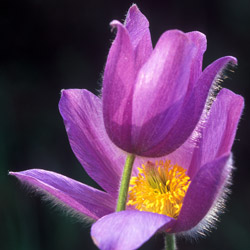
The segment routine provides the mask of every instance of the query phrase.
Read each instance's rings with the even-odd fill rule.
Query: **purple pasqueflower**
[[[69,208],[98,222],[92,226],[91,232],[93,239],[100,249],[134,249],[139,247],[158,231],[163,231],[171,233],[180,233],[188,231],[200,231],[206,229],[210,224],[221,204],[225,189],[232,171],[231,158],[231,149],[234,139],[238,122],[243,108],[243,98],[226,89],[221,90],[215,100],[207,116],[206,111],[200,123],[196,128],[191,136],[184,144],[171,154],[163,158],[179,164],[185,170],[191,181],[182,203],[182,207],[177,217],[173,218],[165,214],[138,210],[133,206],[129,205],[125,211],[115,212],[117,196],[122,169],[126,155],[111,142],[105,131],[102,113],[102,100],[86,90],[71,89],[63,91],[59,106],[61,114],[64,120],[72,150],[87,172],[105,191],[100,191],[69,178],[53,172],[37,169],[33,169],[21,172],[9,172],[20,180],[44,192],[50,197]],[[138,157],[135,162],[136,167],[140,166],[141,162],[153,161],[151,159]],[[194,145],[193,136],[197,133],[201,134],[198,140]],[[133,171],[133,178],[139,175],[135,167]]]
[[[171,30],[164,32],[153,50],[149,29],[149,23],[145,16],[138,10],[137,6],[133,5],[129,10],[124,25],[118,21],[111,22],[111,26],[117,28],[117,34],[109,53],[104,72],[102,94],[104,122],[107,133],[113,142],[124,151],[137,155],[149,157],[159,157],[171,153],[184,143],[193,131],[199,120],[211,87],[216,77],[228,63],[237,64],[236,59],[229,56],[218,59],[202,71],[203,54],[206,49],[206,38],[204,34],[196,31],[187,33],[177,30]]]
[[[236,61],[231,57],[225,57],[216,61],[201,73],[201,62],[206,43],[204,35],[198,32],[193,32],[186,34],[179,31],[172,31],[165,33],[157,44],[148,61],[144,64],[148,49],[149,35],[146,20],[134,4],[131,8],[127,17],[126,28],[117,22],[118,32],[117,37],[111,49],[104,76],[104,86],[102,99],[85,90],[74,89],[68,90],[63,90],[59,106],[60,112],[63,118],[71,147],[76,156],[89,175],[102,187],[104,191],[98,190],[69,178],[53,172],[39,169],[33,169],[20,172],[10,172],[11,175],[43,192],[56,201],[74,211],[95,221],[91,230],[92,237],[99,249],[134,249],[139,247],[157,232],[180,233],[205,230],[211,223],[222,203],[227,185],[230,179],[232,168],[231,148],[233,143],[238,123],[243,107],[243,98],[226,89],[221,90],[211,105],[205,106],[201,99],[207,99],[207,92],[213,82],[226,64],[231,61]],[[151,84],[153,101],[146,92],[150,89],[142,89],[139,83],[134,89],[129,90],[122,85],[117,88],[117,100],[110,96],[116,106],[124,106],[124,112],[129,110],[134,114],[129,95],[136,96],[137,87],[144,95],[138,97],[145,105],[146,112],[141,112],[143,122],[143,126],[124,126],[117,121],[114,126],[108,121],[112,119],[112,111],[107,113],[107,106],[112,110],[111,104],[108,99],[107,84],[111,85],[111,94],[115,87],[114,82],[107,83],[107,75],[112,79],[122,79],[119,74],[129,75],[131,64],[124,68],[124,72],[118,66],[113,68],[115,78],[111,77],[111,70],[108,65],[115,57],[119,39],[122,45],[116,61],[117,66],[126,59],[130,61],[129,57],[120,56],[130,43],[123,43],[123,39],[131,39],[135,58],[135,68],[145,69],[145,75],[140,76],[147,80],[157,77]],[[138,143],[143,139],[145,144],[133,144],[139,147],[138,152],[149,142],[156,146],[137,154],[148,155],[160,156],[164,153],[173,152],[158,159],[142,157],[136,157],[133,169],[127,206],[127,211],[115,212],[119,186],[125,159],[127,154],[114,144],[107,132],[112,127],[115,133],[122,135],[121,129],[125,131],[124,138],[125,142],[131,131],[137,130]],[[160,105],[167,107],[160,98],[163,93],[170,102],[175,102],[174,106],[169,107],[162,113],[175,121],[174,126],[170,128],[160,114],[155,117],[147,107],[156,104],[156,112],[161,112],[154,95],[158,96]],[[157,57],[162,63],[163,44],[173,44],[165,49],[172,55],[158,70],[156,63],[154,72],[158,77],[146,70],[152,59],[161,50]],[[156,131],[162,126],[167,128],[167,132],[161,129],[171,143],[179,142],[172,148],[165,150],[168,145],[162,140],[160,144],[153,140],[153,136],[158,136]],[[169,97],[165,92],[161,93],[153,84],[161,84],[160,79],[169,79],[177,93],[169,88],[167,93],[173,92]],[[118,108],[117,117],[127,124],[130,118]],[[181,83],[175,86],[175,82],[171,79],[178,76],[180,83],[185,76],[189,79],[186,87]],[[193,58],[189,64],[189,72],[177,72],[188,65],[186,56]],[[185,127],[177,131],[185,121],[186,127],[195,126],[189,133]],[[188,112],[189,119],[198,119],[193,126],[183,111]],[[144,124],[144,113],[151,118]],[[151,128],[148,139],[144,133]],[[173,66],[179,64],[183,66],[176,68],[173,72]],[[143,102],[146,95],[150,105]],[[124,96],[119,92],[118,88],[123,88]],[[187,56],[177,54],[177,49]],[[177,118],[172,114],[175,107]],[[165,64],[173,65],[166,69]],[[139,111],[142,107],[137,102]],[[156,128],[152,127],[154,119],[155,124]],[[105,125],[105,121],[113,126]],[[191,114],[186,105],[192,110]],[[160,126],[157,119],[162,121]],[[169,42],[163,42],[168,38]],[[119,123],[121,127],[115,127]],[[178,136],[183,137],[180,141]],[[161,71],[165,72],[163,77]],[[135,98],[133,102],[139,101]],[[179,44],[176,49],[175,44]],[[125,111],[125,102],[127,106]],[[170,132],[174,134],[173,138]]]

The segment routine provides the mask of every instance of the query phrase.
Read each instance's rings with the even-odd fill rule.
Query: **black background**
[[[8,171],[19,171],[31,168],[41,168],[58,172],[93,186],[97,186],[86,174],[74,156],[69,145],[63,123],[58,111],[58,104],[61,89],[74,88],[85,88],[95,93],[100,89],[102,74],[109,48],[115,34],[110,32],[109,22],[114,19],[123,20],[132,1],[111,1],[92,0],[87,2],[78,0],[21,0],[0,1],[0,110],[1,117],[0,126],[0,249],[15,250],[44,249],[48,250],[87,249],[96,249],[89,235],[89,227],[42,201],[40,197],[29,192],[12,177],[7,175]],[[166,30],[175,28],[185,31],[199,30],[207,35],[208,48],[204,58],[204,67],[214,60],[225,55],[232,55],[238,58],[239,64],[235,73],[229,75],[230,79],[225,81],[222,85],[245,97],[246,105],[233,149],[236,169],[234,173],[232,192],[227,204],[227,208],[217,228],[207,238],[192,242],[181,239],[178,243],[180,250],[187,249],[226,249],[230,250],[250,249],[249,226],[250,199],[249,170],[250,154],[248,146],[250,137],[249,126],[249,74],[250,64],[249,60],[250,32],[250,0],[172,1],[135,1],[149,20],[153,43],[155,44],[160,35]],[[161,249],[163,245],[162,235],[156,235],[140,249]]]

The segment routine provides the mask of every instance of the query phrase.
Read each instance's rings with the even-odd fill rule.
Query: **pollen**
[[[177,164],[174,165],[168,160],[164,162],[162,161],[157,161],[153,163],[149,161],[145,164],[138,168],[139,172],[137,176],[132,177],[130,181],[128,201],[127,204],[128,206],[132,206],[136,209],[142,211],[155,212],[153,213],[163,214],[173,218],[177,219],[182,207],[183,201],[191,181],[189,177],[186,173],[186,170]]]

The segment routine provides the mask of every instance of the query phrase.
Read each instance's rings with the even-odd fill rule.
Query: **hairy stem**
[[[176,250],[176,244],[175,235],[173,234],[165,234],[165,250]]]
[[[133,165],[135,159],[135,155],[128,155],[124,166],[122,178],[120,187],[118,199],[117,204],[116,211],[120,211],[125,210],[126,206],[128,192],[130,179],[132,171]]]

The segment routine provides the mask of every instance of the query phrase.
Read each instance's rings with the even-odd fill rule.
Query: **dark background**
[[[0,116],[0,246],[2,250],[24,250],[35,249],[40,250],[96,249],[89,235],[90,227],[86,226],[41,200],[39,196],[30,193],[13,178],[7,175],[8,171],[19,171],[31,168],[41,168],[58,172],[93,186],[97,186],[86,174],[71,151],[62,120],[57,108],[61,89],[74,88],[85,88],[95,93],[100,87],[102,74],[109,48],[114,36],[110,31],[109,22],[114,19],[122,20],[133,1],[111,1],[93,0],[86,2],[82,0],[21,0],[0,0]],[[178,28],[184,31],[200,30],[207,35],[208,47],[204,60],[204,67],[221,56],[232,55],[238,57],[239,65],[235,73],[229,75],[231,79],[225,81],[222,85],[245,97],[246,105],[233,149],[236,169],[234,173],[232,192],[227,204],[227,208],[217,228],[207,238],[191,243],[183,239],[179,241],[179,250],[190,249],[226,249],[230,250],[250,249],[250,226],[249,171],[250,153],[248,148],[250,136],[249,128],[249,110],[248,106],[250,95],[249,73],[250,69],[249,55],[250,35],[250,0],[194,1],[155,1],[135,1],[150,21],[153,44],[165,30]],[[159,234],[145,244],[141,249],[161,249],[163,245],[163,238]]]

